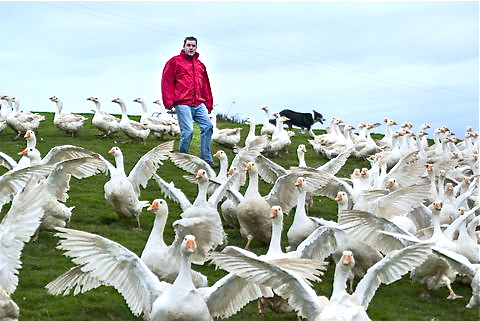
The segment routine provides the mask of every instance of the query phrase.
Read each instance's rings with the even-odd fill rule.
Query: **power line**
[[[330,72],[342,74],[352,77],[358,77],[410,89],[433,92],[439,94],[467,100],[478,100],[478,94],[450,88],[404,79],[387,75],[380,75],[372,72],[337,64],[321,62],[310,57],[302,57],[274,51],[246,44],[236,43],[229,40],[228,42],[222,39],[204,35],[198,34],[200,37],[211,40],[205,42],[218,47],[230,49],[262,57],[273,59],[278,59],[288,63],[291,63]],[[176,28],[166,26],[141,19],[120,15],[71,2],[60,5],[56,2],[38,2],[45,4],[72,11],[123,24],[151,31],[161,32],[170,36],[177,37],[185,34],[186,31]],[[88,12],[77,9],[74,7],[88,10]],[[171,31],[160,30],[158,28],[170,30]],[[248,47],[256,51],[247,49]],[[451,93],[444,92],[449,90]]]

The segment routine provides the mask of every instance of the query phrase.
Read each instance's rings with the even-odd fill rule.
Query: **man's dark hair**
[[[197,39],[195,37],[191,36],[187,37],[184,39],[183,47],[184,45],[185,47],[186,41],[195,41],[196,45],[197,43]]]

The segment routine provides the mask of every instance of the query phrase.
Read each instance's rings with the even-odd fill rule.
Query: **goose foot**
[[[430,294],[428,289],[424,287],[421,290],[421,292],[419,296],[419,297],[423,299],[427,299],[430,298]]]
[[[265,315],[264,309],[264,305],[262,301],[262,298],[261,298],[257,300],[257,311],[258,315],[260,315],[262,317],[266,316]]]
[[[449,291],[449,296],[446,298],[450,300],[455,300],[461,298],[463,298],[463,296],[460,296],[455,293],[454,292],[450,284],[448,284],[447,287]]]

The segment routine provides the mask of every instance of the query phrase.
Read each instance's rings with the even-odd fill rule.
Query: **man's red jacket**
[[[187,56],[183,49],[180,54],[170,59],[166,64],[163,71],[161,85],[163,103],[166,109],[171,109],[176,105],[180,105],[197,106],[204,102],[209,113],[213,108],[213,99],[210,84],[205,65],[198,59],[199,54],[197,52],[192,58]]]

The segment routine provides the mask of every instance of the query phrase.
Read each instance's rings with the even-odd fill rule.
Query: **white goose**
[[[295,181],[298,176],[303,176],[311,178],[313,184],[317,184],[319,187],[327,183],[327,179],[323,176],[305,169],[288,173],[279,177],[276,181],[269,194],[264,197],[260,195],[258,187],[258,169],[254,162],[248,162],[245,166],[244,170],[248,172],[249,182],[247,189],[243,197],[239,196],[239,203],[237,209],[237,215],[240,226],[240,234],[247,239],[246,249],[248,249],[252,240],[257,240],[264,243],[269,243],[271,236],[271,220],[267,217],[272,205],[279,205],[287,213],[295,206],[298,193],[294,184]]]
[[[27,156],[22,156],[17,162],[10,156],[0,151],[0,165],[10,170],[16,170],[30,166],[30,160]],[[33,130],[26,130],[24,137],[27,142],[26,148],[36,148],[36,136]]]
[[[132,139],[132,142],[137,142],[141,140],[146,144],[146,140],[150,132],[150,130],[147,125],[142,124],[136,121],[131,120],[128,118],[126,106],[124,102],[121,98],[116,98],[111,101],[116,103],[121,107],[122,113],[121,119],[119,125],[120,130],[128,137]]]
[[[207,252],[215,248],[225,242],[226,236],[222,224],[220,216],[217,209],[218,204],[223,197],[230,182],[225,182],[207,199],[207,192],[209,180],[207,172],[200,168],[194,176],[198,183],[198,193],[193,203],[191,203],[182,191],[174,186],[173,182],[167,183],[159,175],[154,175],[154,178],[157,182],[161,191],[168,197],[180,205],[182,212],[181,217],[185,219],[192,218],[207,220],[209,224],[208,228],[203,229],[202,232],[210,234],[210,242],[199,247],[195,259],[195,263],[201,264],[205,261]],[[192,233],[196,234],[201,232],[192,229]]]
[[[249,131],[247,136],[245,140],[245,147],[248,147],[250,143],[254,141],[254,140],[259,137],[255,135],[256,126],[255,121],[252,117],[248,117],[244,120],[245,122],[245,123],[249,124]]]
[[[148,108],[146,102],[141,98],[137,98],[132,101],[140,104],[142,108],[141,118],[140,119],[140,123],[147,126],[154,135],[156,137],[159,139],[163,139],[164,135],[170,130],[170,122],[165,120],[160,117],[155,117],[148,113]]]
[[[14,105],[11,110],[8,114],[6,120],[8,126],[18,135],[13,139],[17,139],[20,135],[24,135],[27,130],[37,130],[40,124],[45,118],[45,116],[30,112],[23,112],[19,110],[19,100],[14,97],[2,96],[2,100],[3,99]]]
[[[399,250],[388,255],[371,267],[359,283],[351,296],[346,290],[346,283],[349,272],[355,263],[353,255],[350,251],[345,251],[336,266],[332,295],[329,299],[325,297],[319,297],[307,282],[296,273],[272,264],[266,264],[257,258],[237,255],[224,250],[223,256],[215,254],[214,260],[215,264],[252,282],[272,287],[274,291],[284,298],[288,298],[288,303],[295,309],[300,316],[312,321],[366,321],[370,320],[366,312],[369,304],[380,284],[391,284],[402,277],[406,273],[423,262],[430,251],[430,244],[418,244]]]
[[[201,321],[212,321],[216,317],[225,318],[234,314],[250,301],[272,292],[245,281],[233,274],[225,276],[210,287],[196,289],[192,281],[191,267],[192,255],[198,250],[194,235],[186,235],[183,239],[181,245],[181,258],[178,276],[172,284],[159,281],[140,258],[132,252],[115,242],[94,234],[69,229],[59,228],[58,236],[62,238],[59,248],[65,250],[65,255],[69,256],[77,264],[83,266],[85,271],[104,284],[112,285],[124,298],[132,313],[136,316],[143,314],[145,319],[152,321],[174,321],[178,320]]]
[[[39,151],[33,148],[27,148],[21,152],[21,155],[30,158],[31,165],[46,164],[54,163],[54,167],[47,179],[43,181],[40,188],[47,190],[46,196],[42,199],[42,207],[45,211],[40,228],[35,236],[36,239],[40,230],[53,230],[56,226],[64,227],[69,223],[73,210],[75,206],[69,207],[63,204],[69,197],[67,193],[70,187],[70,180],[72,176],[78,179],[82,179],[106,171],[106,166],[99,156],[92,152],[88,156],[84,156],[67,159],[56,162],[52,161],[48,162],[45,158],[41,161]]]
[[[44,212],[41,206],[42,200],[46,193],[45,189],[39,188],[38,177],[31,179],[22,191],[14,197],[11,208],[0,223],[0,261],[2,262],[0,266],[0,319],[7,321],[18,321],[19,315],[19,308],[9,296],[17,289],[19,269],[21,268],[21,256],[23,247],[30,239],[37,229],[39,225]]]
[[[181,242],[185,236],[189,234],[190,229],[196,229],[200,232],[208,227],[208,221],[195,219],[181,219],[174,222],[173,226],[175,230],[175,239],[170,246],[164,242],[163,235],[168,215],[168,206],[165,200],[155,199],[147,210],[155,214],[155,218],[154,223],[146,244],[141,255],[141,259],[152,272],[162,281],[173,283],[178,276],[181,259]],[[58,295],[61,294],[66,295],[74,288],[74,294],[87,292],[92,289],[103,285],[101,281],[92,277],[90,274],[82,271],[83,266],[77,265],[52,281],[46,286],[50,294]],[[207,278],[200,273],[192,270],[192,280],[196,288],[208,286]],[[209,236],[208,233],[196,233],[197,247],[210,241],[204,237]]]
[[[95,109],[93,118],[92,119],[92,125],[101,131],[103,137],[110,137],[111,135],[119,130],[119,124],[120,120],[112,115],[108,114],[108,113],[101,110],[101,106],[100,102],[98,98],[93,96],[87,98],[88,101],[92,101],[95,105],[96,109]]]
[[[274,124],[270,123],[270,119],[271,117],[269,111],[269,107],[270,106],[266,105],[261,109],[265,112],[265,115],[262,128],[261,129],[261,135],[272,135],[276,128],[276,127]]]
[[[160,99],[153,101],[153,103],[158,105],[160,109],[160,112],[156,112],[156,117],[159,117],[165,121],[170,123],[170,125],[169,134],[174,137],[178,137],[180,134],[180,129],[178,124],[178,120],[168,113]]]
[[[56,104],[56,110],[54,116],[53,122],[56,127],[65,132],[73,137],[77,134],[84,125],[87,118],[81,115],[75,114],[68,112],[63,111],[63,103],[57,96],[53,96],[49,98],[49,99]]]
[[[212,140],[217,142],[218,144],[226,146],[232,148],[236,148],[240,140],[240,133],[242,129],[241,127],[235,128],[228,128],[220,129],[217,127],[217,123],[216,114],[212,112],[210,115],[210,117],[213,127]]]
[[[139,216],[143,208],[149,205],[149,201],[139,201],[140,191],[140,186],[145,187],[148,181],[162,163],[162,161],[167,159],[169,154],[173,148],[173,141],[169,141],[155,147],[140,158],[127,176],[125,172],[123,154],[119,147],[112,147],[109,152],[115,159],[116,167],[104,159],[110,174],[110,180],[104,186],[104,195],[106,200],[116,212],[120,218],[134,218],[137,220],[138,228],[141,228]]]

